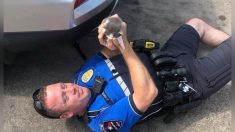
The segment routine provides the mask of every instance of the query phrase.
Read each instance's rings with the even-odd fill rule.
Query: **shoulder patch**
[[[92,77],[94,73],[95,72],[91,69],[87,70],[82,76],[82,78],[81,78],[83,83],[87,83]]]
[[[102,132],[117,132],[115,131],[119,130],[119,127],[120,129],[122,125],[122,121],[105,121],[107,122],[103,122],[100,124],[100,128]]]

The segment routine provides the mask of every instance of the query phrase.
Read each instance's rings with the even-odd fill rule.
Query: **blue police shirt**
[[[88,117],[89,120],[88,125],[92,130],[97,132],[102,131],[128,131],[141,117],[143,113],[138,110],[135,105],[133,99],[132,95],[133,91],[126,83],[111,61],[107,59],[100,53],[98,53],[77,71],[74,75],[73,82],[79,85],[84,87],[91,88],[93,84],[95,77],[99,76],[105,79],[106,83],[103,91],[108,97],[111,101],[112,105],[109,104],[101,94],[97,96],[95,100],[90,104],[88,108],[88,112],[95,112],[99,111],[99,115],[89,116]]]

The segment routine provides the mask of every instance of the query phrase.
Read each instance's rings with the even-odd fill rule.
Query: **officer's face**
[[[89,102],[90,96],[90,90],[84,87],[82,87],[76,84],[70,83],[55,83],[57,84],[48,85],[46,89],[46,104],[47,108],[51,109],[54,111],[64,111],[72,113],[72,115],[82,114],[86,109],[87,103]]]

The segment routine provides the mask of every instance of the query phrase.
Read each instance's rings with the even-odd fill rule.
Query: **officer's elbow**
[[[152,102],[155,98],[156,98],[158,94],[158,90],[156,86],[154,85],[150,87],[152,88],[149,89],[149,94],[148,95],[150,96],[148,96]]]
[[[152,95],[154,98],[155,99],[156,98],[158,94],[158,90],[156,86],[154,86]]]

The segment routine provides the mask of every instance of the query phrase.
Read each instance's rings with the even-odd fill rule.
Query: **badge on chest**
[[[81,79],[83,83],[87,83],[92,77],[94,75],[94,71],[91,69],[90,69],[85,72],[83,74],[81,78]]]

